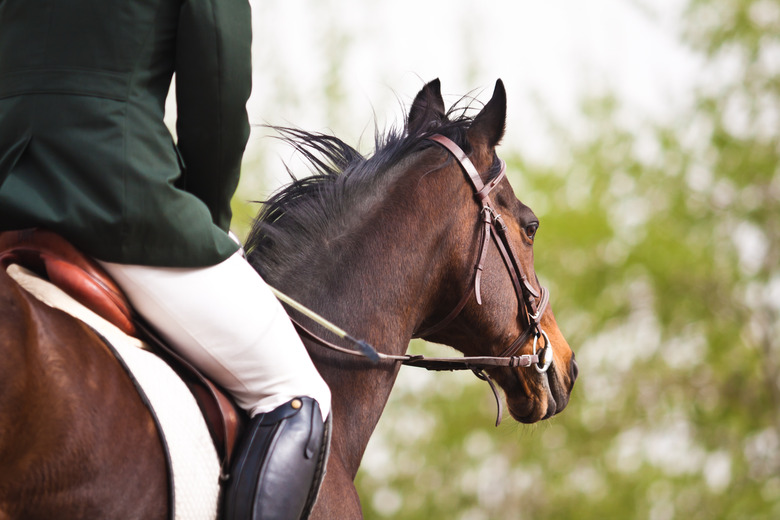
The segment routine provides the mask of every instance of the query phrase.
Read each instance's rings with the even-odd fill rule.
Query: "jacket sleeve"
[[[238,185],[242,157],[249,134],[249,128],[246,105],[251,89],[251,14],[248,0],[183,0],[181,9],[177,37],[176,74],[177,124],[178,144],[185,166],[182,187],[199,198],[209,207],[214,223],[227,232],[232,215],[229,203]]]

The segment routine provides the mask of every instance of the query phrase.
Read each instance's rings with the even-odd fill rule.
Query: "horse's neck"
[[[353,335],[369,342],[382,352],[396,355],[405,353],[414,330],[426,316],[436,296],[441,270],[441,238],[452,216],[444,216],[452,199],[440,190],[434,191],[417,180],[394,192],[395,200],[387,200],[367,217],[359,228],[351,231],[352,243],[346,246],[350,253],[342,257],[342,265],[327,274],[323,273],[321,280],[329,280],[328,284],[319,284],[310,297],[325,314]],[[310,352],[332,390],[335,426],[334,437],[344,447],[341,454],[351,472],[356,472],[363,452],[385,406],[400,367],[398,363],[386,361],[374,366],[363,360],[340,354],[325,353],[315,345]]]

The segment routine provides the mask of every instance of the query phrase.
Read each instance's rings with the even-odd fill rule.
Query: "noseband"
[[[485,184],[472,162],[458,145],[449,138],[437,134],[428,138],[448,150],[459,163],[473,187],[476,201],[481,205],[480,215],[483,225],[473,281],[469,289],[449,314],[438,323],[415,333],[413,337],[423,337],[430,336],[440,331],[452,322],[462,311],[470,299],[475,294],[477,304],[482,305],[481,290],[481,277],[489,243],[492,237],[500,253],[512,281],[518,303],[518,313],[524,329],[517,338],[500,354],[500,358],[513,358],[533,334],[533,355],[538,358],[520,366],[534,366],[539,373],[545,373],[552,363],[553,359],[550,340],[541,326],[541,318],[549,302],[549,291],[541,285],[539,292],[532,286],[521,265],[518,261],[508,237],[508,229],[503,219],[494,207],[489,195],[493,188],[505,177],[506,163],[500,159],[500,172],[493,180]],[[544,348],[536,354],[539,337],[544,337]]]

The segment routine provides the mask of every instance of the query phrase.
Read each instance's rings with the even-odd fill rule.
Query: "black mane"
[[[445,135],[457,143],[469,154],[470,149],[465,135],[473,119],[466,114],[472,109],[468,104],[463,107],[454,106],[448,113],[446,119],[437,118],[435,122],[409,136],[407,123],[402,130],[392,128],[383,134],[376,132],[374,153],[366,157],[334,136],[284,127],[273,127],[283,139],[296,149],[310,165],[314,174],[299,180],[290,172],[293,182],[274,194],[267,200],[254,222],[246,244],[250,263],[269,282],[292,268],[298,271],[311,268],[306,252],[329,250],[328,245],[343,235],[356,215],[370,208],[365,207],[372,194],[384,192],[383,188],[393,180],[387,178],[397,165],[410,154],[436,145],[427,138],[434,134]]]

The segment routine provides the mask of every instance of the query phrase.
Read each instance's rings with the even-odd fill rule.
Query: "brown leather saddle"
[[[46,278],[80,303],[89,308],[127,334],[143,341],[172,367],[190,389],[201,409],[224,468],[229,461],[244,421],[244,414],[222,390],[164,343],[145,322],[137,316],[122,291],[98,263],[85,255],[62,237],[52,232],[39,229],[0,232],[0,265],[5,270],[9,264],[18,264]]]

